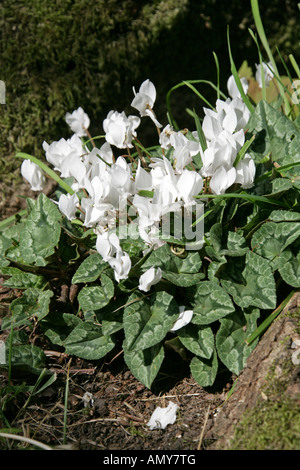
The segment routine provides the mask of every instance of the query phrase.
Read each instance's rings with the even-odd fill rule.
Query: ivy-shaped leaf
[[[208,359],[212,356],[214,349],[214,335],[212,330],[210,327],[202,326],[195,325],[190,323],[177,331],[177,334],[180,339],[181,343],[190,351],[194,354],[201,357]]]
[[[63,345],[67,354],[71,354],[87,360],[97,360],[103,357],[114,348],[115,342],[111,336],[103,335],[101,326],[95,324],[91,322],[87,322],[81,321],[71,332],[65,340]]]
[[[227,292],[217,283],[213,281],[202,281],[198,286],[193,300],[191,302],[193,306],[194,315],[191,320],[193,324],[202,325],[210,324],[234,311],[235,308]]]
[[[191,360],[190,367],[191,373],[193,377],[197,382],[200,386],[205,387],[212,386],[215,381],[218,369],[218,363],[217,354],[215,349],[212,356],[210,359],[205,359],[201,357],[196,356]]]
[[[275,281],[269,261],[253,252],[249,251],[246,256],[243,271],[236,273],[236,267],[233,262],[230,266],[230,269],[222,272],[221,283],[228,293],[232,296],[235,303],[242,308],[246,308],[252,306],[264,309],[274,309],[276,306],[276,288]]]
[[[219,358],[228,368],[233,373],[238,374],[244,368],[247,358],[257,344],[257,340],[249,345],[245,341],[250,334],[256,329],[256,323],[260,313],[259,309],[253,309],[250,314],[239,311],[235,311],[227,317],[220,320],[221,325],[216,335],[216,345]]]
[[[138,380],[148,388],[150,388],[154,380],[158,373],[162,363],[164,359],[164,349],[162,343],[158,343],[151,347],[146,349],[140,350],[128,350],[126,346],[127,345],[123,345],[124,353],[124,358],[127,365],[133,374],[136,378]]]
[[[300,237],[300,222],[289,222],[268,222],[261,226],[254,234],[252,238],[251,245],[254,252],[275,263],[285,249],[297,239]]]
[[[72,279],[73,284],[93,282],[97,280],[102,272],[108,267],[108,263],[105,262],[100,254],[94,253],[88,256],[80,265],[74,275]]]
[[[165,291],[161,291],[153,294],[149,297],[145,298],[141,295],[133,293],[128,300],[128,306],[124,307],[123,323],[124,321],[125,342],[127,351],[133,350],[137,351],[151,347],[163,340],[179,316],[179,308],[173,297]]]
[[[24,231],[20,240],[19,251],[20,249],[20,255],[25,264],[40,266],[45,266],[47,263],[46,259],[54,253],[55,247],[59,242],[61,230],[60,221],[62,216],[56,205],[41,192],[24,226]]]
[[[12,317],[4,317],[1,328],[6,329],[10,328],[12,322],[15,327],[20,326],[31,326],[31,320],[34,316],[39,322],[48,315],[49,311],[50,300],[54,294],[49,290],[42,290],[35,288],[27,288],[21,297],[13,300],[10,305],[10,309],[12,313]]]
[[[282,278],[285,282],[293,287],[298,288],[300,287],[300,251],[296,257],[290,250],[285,250],[280,256],[277,262],[277,267],[279,271]]]
[[[83,311],[92,311],[99,310],[107,305],[113,296],[114,294],[114,286],[113,282],[109,277],[102,273],[101,278],[101,286],[84,286],[81,290],[78,295],[78,300],[79,304]]]

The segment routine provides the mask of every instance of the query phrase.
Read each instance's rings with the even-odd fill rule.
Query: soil
[[[280,356],[284,343],[285,327],[274,331],[275,321],[263,337],[264,341],[252,352],[245,369],[238,379],[227,371],[221,372],[214,388],[203,388],[190,376],[189,367],[174,351],[167,351],[165,362],[150,391],[135,379],[124,363],[122,354],[115,352],[106,357],[103,361],[89,362],[45,348],[49,369],[56,373],[57,379],[47,388],[27,401],[29,394],[25,391],[17,393],[9,402],[5,412],[6,423],[0,416],[0,428],[7,427],[7,421],[11,428],[17,428],[19,435],[25,436],[56,449],[79,450],[144,451],[191,451],[229,449],[231,437],[244,411],[255,406],[261,396],[260,387],[274,358],[273,350]],[[161,429],[150,430],[147,424],[156,407],[166,407],[170,401],[179,406],[175,423]],[[18,197],[9,197],[16,193],[5,187],[6,196],[0,205],[0,220],[12,215],[25,206],[25,199]],[[20,293],[1,286],[0,278],[0,321],[7,312],[9,301]],[[0,443],[0,450],[31,449],[30,444],[11,439],[2,439]],[[299,370],[288,377],[290,390],[299,400]],[[27,385],[34,384],[34,378],[17,375],[11,378],[14,385],[21,384],[25,379]],[[19,187],[19,194],[36,198],[37,194],[29,190],[25,183]],[[64,435],[65,397],[68,383],[67,426]],[[0,369],[0,389],[7,386],[7,376]],[[32,341],[43,347],[43,339],[37,332]],[[6,337],[9,332],[0,330],[0,340]],[[290,331],[296,331],[296,324],[289,324]],[[53,187],[50,183],[46,194],[51,194]],[[236,380],[238,385],[231,395],[232,387]],[[92,401],[85,401],[90,396]]]

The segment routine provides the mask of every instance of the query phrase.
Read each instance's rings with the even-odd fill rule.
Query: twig
[[[53,450],[51,447],[38,441],[26,437],[8,433],[4,433],[0,432],[0,437],[11,439],[13,439],[28,443],[29,444],[34,445],[44,450]]]

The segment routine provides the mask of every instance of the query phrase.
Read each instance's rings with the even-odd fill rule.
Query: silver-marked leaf
[[[114,295],[114,285],[112,280],[106,275],[102,274],[101,277],[101,286],[86,286],[82,288],[78,295],[79,304],[83,311],[93,311],[98,310],[106,306]]]
[[[77,316],[71,313],[51,312],[52,313],[40,322],[40,325],[44,335],[55,345],[63,346],[66,339],[72,331],[82,320]]]
[[[7,276],[11,276],[2,285],[12,288],[21,289],[26,289],[31,287],[42,288],[46,282],[43,276],[39,275],[29,272],[25,272],[17,268],[11,267],[4,267],[0,269],[0,274]]]
[[[195,325],[190,323],[177,331],[177,334],[180,339],[181,343],[190,351],[194,354],[201,357],[208,359],[212,356],[214,349],[214,335],[212,330],[210,327],[202,326]]]
[[[163,271],[162,276],[163,278],[167,280],[173,284],[178,286],[181,287],[189,287],[199,283],[205,276],[203,273],[177,273],[165,271]]]
[[[234,306],[227,292],[220,285],[213,281],[202,281],[197,288],[194,299],[192,302],[194,313],[192,320],[192,324],[203,325],[216,321],[234,311]]]
[[[299,161],[300,133],[294,123],[281,112],[263,100],[261,100],[257,105],[249,120],[247,126],[250,132],[256,133],[256,138],[251,147],[251,152],[254,156],[255,162],[259,161],[267,154],[271,152],[273,161],[276,161],[280,166]],[[299,175],[299,171],[296,167],[297,173]]]
[[[87,360],[97,360],[103,357],[114,348],[115,342],[111,336],[103,335],[101,327],[90,322],[81,322],[74,328],[65,340],[63,345],[67,354],[71,354]]]
[[[20,240],[19,251],[20,249],[20,255],[26,264],[40,266],[45,266],[47,263],[46,259],[54,253],[54,250],[59,241],[61,230],[60,222],[62,215],[56,205],[41,192],[24,226],[24,231]]]
[[[96,281],[104,270],[107,269],[108,265],[103,259],[101,255],[97,253],[91,254],[82,262],[72,278],[72,284],[83,283],[87,283]]]
[[[244,270],[240,273],[240,279],[237,277],[235,272],[233,272],[234,266],[233,264],[231,271],[226,271],[222,273],[221,284],[232,297],[235,303],[242,308],[246,308],[252,306],[264,309],[274,309],[276,306],[276,302],[277,298],[275,281],[269,261],[253,252],[249,251],[246,256]]]
[[[158,373],[162,363],[164,359],[164,349],[161,343],[159,343],[149,348],[141,350],[128,350],[123,343],[124,355],[124,360],[134,376],[143,384],[150,389],[153,382]]]
[[[239,374],[245,365],[247,358],[257,344],[257,340],[249,345],[245,341],[249,335],[255,331],[257,320],[260,314],[259,309],[254,309],[249,313],[245,313],[241,311],[236,311],[220,321],[221,325],[216,335],[216,345],[219,358],[227,367],[232,373]]]
[[[125,336],[126,350],[133,350],[137,351],[151,347],[163,340],[166,335],[178,318],[179,314],[179,308],[173,296],[164,291],[153,293],[151,297],[144,298],[136,293],[132,294],[128,300],[128,305],[124,310],[123,320]]]
[[[212,356],[210,359],[207,359],[195,356],[191,361],[190,366],[191,373],[194,378],[197,382],[197,383],[203,387],[207,387],[213,385],[217,374],[218,368],[218,363],[217,354],[215,349]]]
[[[300,222],[267,222],[258,229],[254,234],[252,238],[251,244],[254,252],[273,262],[276,262],[276,260],[287,247],[300,237]]]
[[[29,288],[23,292],[22,297],[15,299],[11,302],[10,307],[12,313],[12,317],[4,317],[2,324],[2,329],[9,329],[12,322],[16,326],[24,326],[32,324],[30,320],[34,317],[39,321],[46,317],[48,315],[49,311],[50,300],[53,295],[53,292],[49,290],[40,290],[36,288]]]
[[[283,280],[288,284],[299,289],[300,285],[300,251],[296,257],[290,250],[285,250],[280,256],[277,263],[277,267]]]

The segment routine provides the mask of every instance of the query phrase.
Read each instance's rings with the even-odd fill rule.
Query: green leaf
[[[177,286],[184,287],[189,287],[199,283],[205,276],[203,273],[182,273],[176,274],[178,273],[164,271],[162,275],[163,279],[165,279]]]
[[[292,121],[285,116],[281,111],[277,110],[270,104],[262,100],[257,105],[248,123],[249,132],[258,135],[253,143],[251,148],[256,164],[268,153],[272,153],[272,160],[277,162],[281,166],[298,162],[299,160],[300,136],[299,131]],[[296,173],[299,174],[299,168]]]
[[[128,350],[125,344],[123,344],[124,354],[124,360],[134,376],[143,384],[150,389],[153,382],[158,373],[162,363],[164,359],[164,349],[161,343],[159,343],[149,348],[141,350]]]
[[[26,373],[40,374],[41,370],[45,368],[45,360],[46,358],[43,350],[32,344],[28,345],[13,345],[11,349],[11,358],[12,370],[15,371]]]
[[[221,280],[221,284],[232,297],[235,303],[241,307],[244,308],[252,306],[264,309],[274,309],[276,306],[276,289],[275,282],[269,261],[253,252],[249,251],[246,256],[245,261],[244,268],[242,272],[236,269],[236,261],[229,264],[228,262],[226,271],[222,271]]]
[[[254,252],[275,263],[276,263],[278,258],[287,247],[300,237],[300,222],[268,222],[262,225],[254,234],[252,238],[251,245]],[[290,217],[288,211],[281,211],[279,216],[284,217]],[[279,214],[273,213],[273,217],[278,218]]]
[[[109,277],[102,273],[101,278],[101,286],[86,286],[82,288],[78,295],[78,300],[80,307],[83,311],[93,311],[98,310],[106,306],[114,295],[114,283]]]
[[[291,222],[295,221],[299,221],[300,223],[300,213],[298,212],[294,212],[282,210],[274,210],[276,211],[272,211],[269,217],[270,220],[276,222],[291,221]]]
[[[215,223],[212,227],[209,233],[210,236],[209,240],[210,246],[205,248],[209,256],[213,255],[216,260],[221,260],[223,256],[228,256],[237,257],[242,256],[249,251],[245,238],[239,233],[229,231],[227,234],[221,223]]]
[[[127,351],[133,350],[137,351],[151,347],[163,340],[166,335],[172,327],[179,315],[179,308],[173,297],[165,291],[152,294],[151,297],[144,298],[135,293],[131,295],[128,301],[129,305],[124,310],[123,320],[124,324],[125,341]]]
[[[190,368],[192,375],[199,385],[204,387],[212,386],[215,381],[218,369],[218,361],[216,352],[214,349],[213,355],[210,359],[206,359],[195,356],[191,361]]]
[[[190,323],[177,331],[177,334],[180,339],[181,343],[190,351],[197,356],[199,356],[208,359],[212,356],[214,349],[214,335],[212,330],[210,327],[202,326],[195,325]]]
[[[11,302],[10,307],[12,313],[12,317],[6,317],[3,319],[2,326],[3,329],[9,329],[12,323],[15,327],[20,326],[27,326],[32,325],[30,321],[34,316],[39,321],[46,317],[48,315],[49,311],[50,300],[53,295],[53,292],[49,290],[42,291],[36,288],[29,288],[23,292],[22,297],[15,299]]]
[[[241,311],[236,311],[220,321],[221,325],[216,335],[216,345],[219,358],[232,373],[239,374],[245,365],[247,358],[254,348],[257,342],[252,343],[250,347],[246,342],[247,337],[256,329],[256,323],[260,313],[259,309],[254,309],[249,313],[245,313]]]
[[[73,314],[70,313],[52,312],[47,317],[40,322],[41,328],[44,334],[52,343],[56,345],[63,346],[66,339],[72,331],[78,324],[82,322],[80,318]]]
[[[296,257],[290,250],[287,250],[281,253],[279,258],[277,262],[277,267],[283,280],[288,284],[299,289],[300,285],[300,251]]]
[[[40,266],[45,266],[47,263],[46,259],[54,253],[55,247],[59,241],[61,229],[59,222],[61,220],[62,216],[56,205],[42,193],[41,193],[38,198],[24,225],[24,230],[21,237],[19,246],[20,254],[24,264]]]
[[[108,263],[105,262],[100,254],[96,253],[91,254],[82,262],[72,278],[72,282],[73,284],[93,282],[97,280],[102,272],[108,267]]]
[[[114,348],[115,342],[111,336],[103,335],[101,326],[95,324],[91,322],[83,322],[81,321],[72,331],[65,340],[63,345],[67,354],[71,354],[87,360],[97,360],[103,357]]]
[[[10,278],[3,283],[3,285],[11,288],[22,289],[26,289],[30,287],[34,287],[41,288],[45,285],[46,282],[43,276],[28,272],[25,272],[17,268],[11,267],[4,267],[0,269],[1,274],[5,276],[10,276]]]
[[[226,290],[224,289],[214,281],[202,281],[198,286],[192,303],[194,312],[191,322],[197,325],[204,325],[212,323],[229,314],[234,311],[234,306]]]

